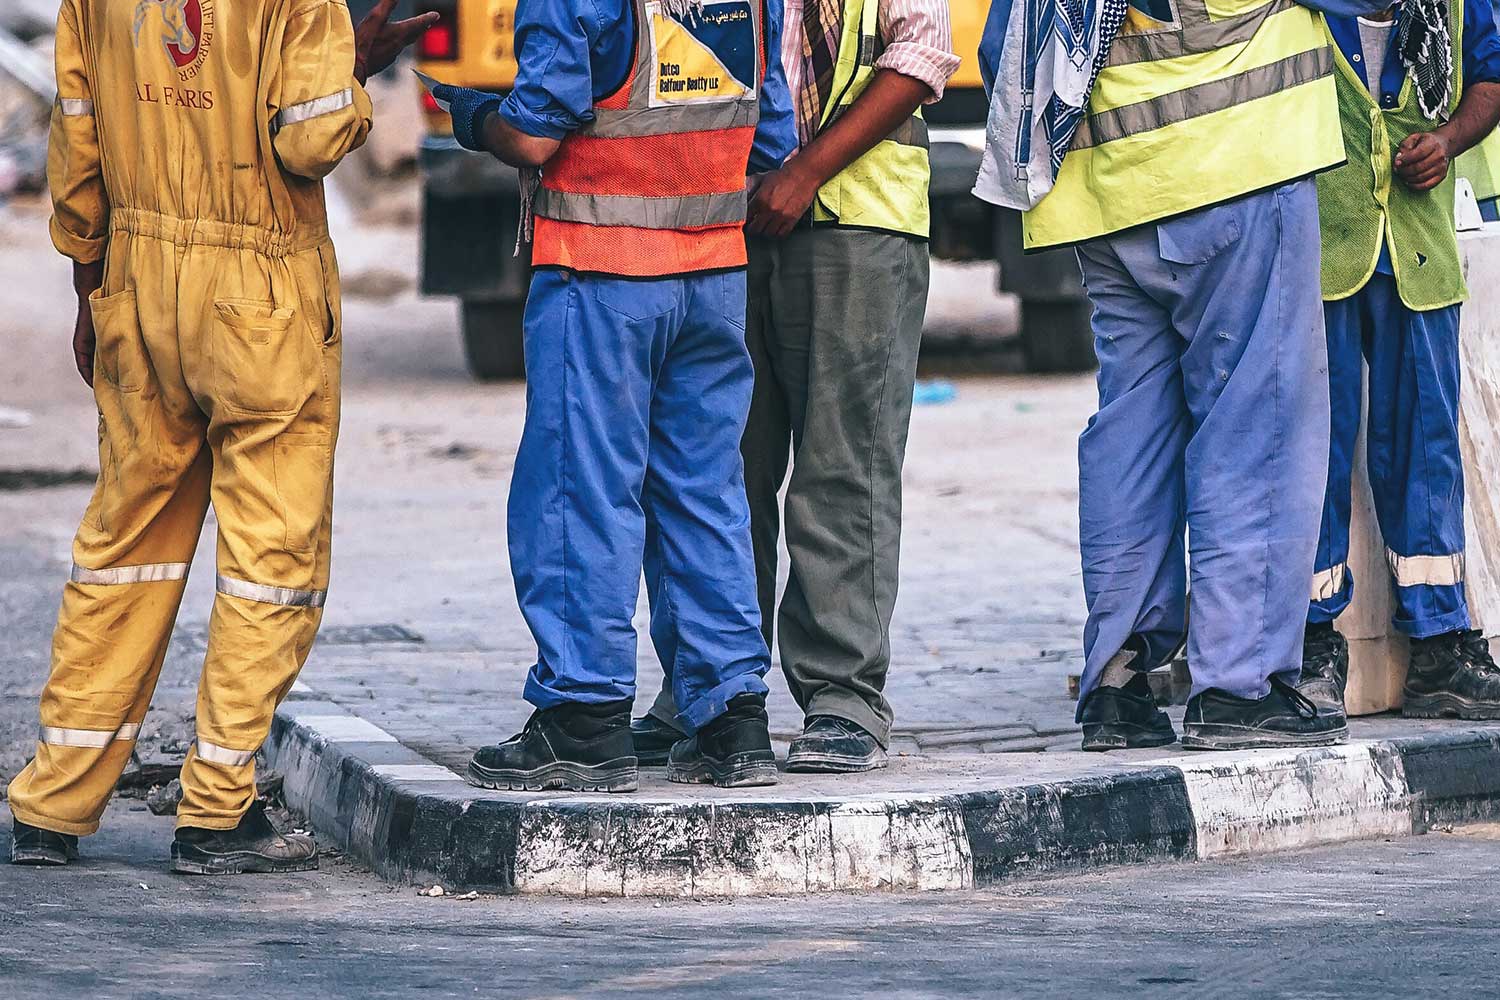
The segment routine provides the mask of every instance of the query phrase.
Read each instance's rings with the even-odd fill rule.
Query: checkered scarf
[[[985,201],[1022,210],[1033,208],[1049,193],[1087,108],[1091,90],[1128,15],[1128,0],[1015,0],[1010,4],[999,62],[994,68],[994,84],[986,130],[986,149],[973,193]]]
[[[1419,106],[1424,116],[1435,121],[1447,120],[1452,95],[1453,59],[1448,0],[1403,0],[1402,14],[1395,41],[1400,58],[1412,82]]]

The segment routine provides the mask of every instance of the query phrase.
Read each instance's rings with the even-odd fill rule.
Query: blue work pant
[[[1105,665],[1134,633],[1146,640],[1148,666],[1165,661],[1186,632],[1189,575],[1192,606],[1188,651],[1194,694],[1212,687],[1243,698],[1262,698],[1278,672],[1295,681],[1300,665],[1307,578],[1312,567],[1325,484],[1329,404],[1319,276],[1319,237],[1315,184],[1303,180],[1179,217],[1084,243],[1078,251],[1090,298],[1099,362],[1099,409],[1080,438],[1080,531],[1086,601],[1084,694],[1096,687]]]
[[[752,365],[745,343],[746,284],[743,271],[636,281],[542,269],[534,275],[524,318],[528,409],[512,480],[508,516],[509,551],[519,604],[538,645],[538,659],[526,683],[525,698],[540,709],[566,702],[607,702],[635,697],[637,635],[632,623],[644,566],[652,612],[651,636],[680,710],[676,723],[691,732],[724,712],[728,700],[741,693],[763,693],[770,657],[762,634],[740,449],[753,387]]]
[[[1401,303],[1393,276],[1377,273],[1356,295],[1325,304],[1332,408],[1332,443],[1327,492],[1308,621],[1331,622],[1351,603],[1354,582],[1348,568],[1352,470],[1361,415],[1363,358],[1369,365],[1367,465],[1378,520],[1396,586],[1396,627],[1418,639],[1470,627],[1464,587],[1464,484],[1458,432],[1459,368],[1459,306],[1415,312]]]

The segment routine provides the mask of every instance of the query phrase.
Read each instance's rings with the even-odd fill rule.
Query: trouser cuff
[[[83,837],[96,833],[100,825],[99,821],[80,823],[57,819],[44,816],[11,802],[10,807],[13,818],[25,824],[54,833]]]
[[[1469,629],[1472,624],[1467,606],[1443,615],[1413,620],[1396,619],[1393,624],[1402,633],[1413,639],[1423,639],[1451,632]]]
[[[727,680],[680,709],[674,717],[668,721],[678,729],[687,733],[693,733],[706,724],[724,713],[730,700],[741,694],[756,694],[764,696],[769,692],[760,674],[748,673]]]

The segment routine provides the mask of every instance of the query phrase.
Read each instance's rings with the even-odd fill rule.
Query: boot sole
[[[1141,727],[1115,724],[1085,724],[1083,728],[1082,751],[1097,752],[1116,750],[1153,748],[1170,745],[1177,742],[1177,734],[1173,731],[1160,732]]]
[[[65,866],[71,861],[66,853],[40,848],[13,848],[12,855],[10,863],[14,865],[36,867],[56,867]]]
[[[815,773],[836,774],[861,773],[888,767],[889,763],[888,756],[883,753],[868,757],[855,757],[833,754],[811,752],[807,753],[788,754],[786,768],[789,772],[800,773]]]
[[[723,762],[704,759],[687,766],[668,761],[667,776],[669,781],[682,784],[711,784],[723,788],[754,787],[772,786],[779,783],[779,773],[773,757]]]
[[[1472,721],[1483,721],[1500,719],[1500,704],[1474,701],[1453,693],[1444,692],[1426,695],[1406,694],[1402,710],[1403,717],[1432,719],[1454,718]]]
[[[558,761],[530,770],[506,769],[487,769],[470,761],[465,778],[471,785],[492,790],[541,791],[557,790],[590,792],[628,793],[638,791],[638,758],[634,756],[616,759],[594,766]]]
[[[1180,743],[1184,749],[1216,751],[1247,749],[1267,749],[1317,747],[1344,744],[1348,739],[1347,725],[1337,730],[1324,733],[1292,736],[1288,735],[1268,735],[1262,732],[1235,727],[1205,726],[1184,733]]]
[[[295,861],[278,860],[250,852],[238,852],[221,855],[182,856],[178,847],[174,844],[170,869],[174,873],[192,875],[217,876],[248,874],[278,874],[318,870],[320,861],[317,856]]]

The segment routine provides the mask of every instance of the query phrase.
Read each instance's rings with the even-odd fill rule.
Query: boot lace
[[[1318,715],[1318,708],[1313,702],[1285,680],[1279,674],[1272,676],[1270,681],[1272,689],[1280,693],[1299,716],[1305,719],[1315,719]]]

